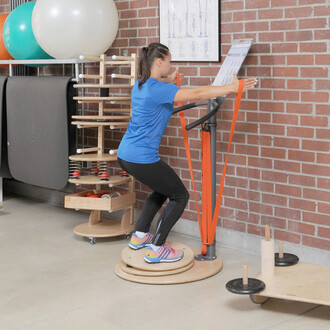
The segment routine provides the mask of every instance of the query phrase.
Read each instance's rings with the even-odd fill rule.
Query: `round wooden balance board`
[[[176,262],[151,264],[144,262],[145,249],[133,250],[127,247],[121,252],[121,260],[117,262],[115,269],[115,273],[122,278],[129,281],[147,284],[173,284],[186,283],[201,280],[212,276],[219,272],[222,268],[222,261],[218,256],[215,260],[209,261],[198,261],[193,258],[197,254],[189,247],[181,243],[173,242],[168,243],[175,249],[183,249],[184,255],[182,259]]]

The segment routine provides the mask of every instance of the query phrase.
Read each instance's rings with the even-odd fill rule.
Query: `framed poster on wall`
[[[220,0],[159,0],[160,16],[160,42],[169,47],[172,55],[172,61],[220,61]]]

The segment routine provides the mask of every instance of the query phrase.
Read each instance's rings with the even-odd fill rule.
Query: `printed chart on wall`
[[[220,61],[220,0],[160,0],[160,42],[168,46],[172,55],[172,61]]]
[[[253,39],[242,39],[238,40],[234,40],[234,41],[215,79],[213,83],[214,86],[218,86],[228,84],[232,82],[234,72],[237,74],[241,67],[253,43]]]

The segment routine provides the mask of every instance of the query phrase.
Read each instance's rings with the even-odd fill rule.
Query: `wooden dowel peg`
[[[279,242],[279,258],[283,258],[283,242],[281,239]]]
[[[243,266],[243,285],[248,285],[248,267],[245,263]]]
[[[101,79],[101,76],[99,75],[81,74],[79,74],[79,78],[94,79]]]
[[[134,58],[128,56],[124,56],[112,55],[112,59],[115,60],[121,60],[130,61],[134,61]]]
[[[112,76],[110,77],[115,78],[124,78],[131,79],[135,77],[131,75],[117,74],[114,73],[110,75]]]
[[[265,226],[265,239],[266,241],[270,241],[270,236],[271,238],[270,231],[270,225],[268,224],[266,225]]]
[[[86,60],[98,62],[101,62],[102,60],[101,58],[97,57],[87,56],[81,55],[78,57],[82,60]]]
[[[101,149],[97,147],[95,148],[91,148],[77,149],[77,152],[78,154],[91,152],[98,151]]]

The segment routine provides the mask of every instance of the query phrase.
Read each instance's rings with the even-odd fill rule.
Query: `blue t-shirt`
[[[177,92],[180,87],[170,83],[161,82],[154,78],[149,78],[142,86],[140,90],[138,86],[139,81],[136,82],[132,90],[131,100],[132,104],[132,116],[126,132],[118,148],[117,156],[125,161],[144,164],[153,163],[159,161],[158,151],[162,136],[168,124],[171,115],[173,111],[173,101]]]

